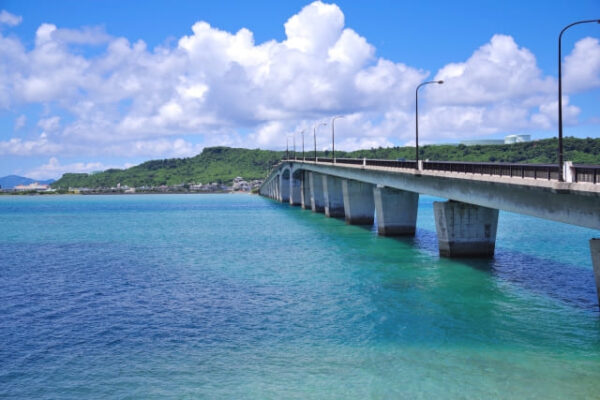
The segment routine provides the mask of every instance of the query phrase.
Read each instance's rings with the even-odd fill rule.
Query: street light
[[[304,136],[305,130],[303,130],[299,133],[302,135],[302,157],[303,161],[305,161],[305,157],[304,142]]]
[[[564,181],[563,172],[563,134],[562,111],[562,73],[561,63],[562,57],[561,42],[563,33],[569,28],[575,25],[586,23],[600,23],[600,19],[596,20],[584,20],[572,23],[561,30],[558,41],[558,123],[559,127],[558,140],[558,178],[560,182]]]
[[[296,135],[292,134],[293,144],[293,152],[294,160],[296,160],[296,155],[295,140],[295,136]]]
[[[289,148],[288,144],[289,140],[289,136],[286,136],[286,159],[290,160],[289,159]]]
[[[415,169],[418,169],[419,159],[418,135],[418,89],[425,85],[437,83],[438,84],[443,84],[444,82],[443,80],[439,80],[437,81],[430,81],[424,82],[418,85],[415,91],[415,117],[416,123],[415,127],[416,145],[416,162]]]
[[[316,141],[316,129],[321,126],[325,126],[328,124],[324,122],[322,122],[315,125],[313,130],[314,138],[314,153],[315,163],[317,158]]]
[[[340,118],[344,118],[343,116],[339,115],[338,116],[334,116],[331,121],[332,135],[332,159],[334,163],[335,161],[335,136],[334,132],[335,120]]]

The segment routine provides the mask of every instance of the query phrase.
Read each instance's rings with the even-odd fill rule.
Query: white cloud
[[[66,28],[54,30],[52,34],[53,39],[65,43],[84,45],[99,45],[107,43],[112,39],[111,36],[106,33],[102,27],[85,27],[81,29],[66,29]]]
[[[1,10],[3,11],[0,11],[0,25],[15,26],[19,25],[22,21],[22,17],[12,14],[5,10]]]
[[[506,100],[516,100],[536,94],[555,93],[555,84],[552,79],[543,76],[540,70],[537,66],[535,56],[528,50],[517,45],[512,37],[504,35],[494,35],[490,42],[477,49],[466,62],[449,64],[442,68],[435,76],[434,80],[445,80],[443,87],[428,88],[431,95],[431,99],[439,103],[465,105],[491,104]]]
[[[289,131],[289,127],[285,126],[282,122],[278,121],[272,121],[265,124],[258,129],[257,132],[251,135],[251,139],[255,140],[259,146],[267,146],[271,144],[275,144],[280,145],[281,139],[282,137],[285,144],[285,136]]]
[[[558,116],[558,100],[552,100],[539,106],[539,112],[531,116],[531,118],[534,123],[544,129],[549,129],[557,124]],[[562,106],[563,110],[563,122],[566,124],[575,124],[580,111],[578,107],[569,104],[569,97],[563,96]]]
[[[329,48],[336,43],[342,31],[344,24],[344,15],[337,5],[333,4],[326,4],[319,1],[313,3],[304,7],[300,12],[289,19],[284,25],[287,39],[284,43],[288,48],[298,50],[305,53],[311,53],[322,56],[325,55]]]
[[[308,127],[307,136],[311,136],[313,122],[341,113],[348,118],[339,121],[339,149],[402,143],[412,140],[414,133],[414,90],[419,83],[431,77],[430,72],[399,62],[377,57],[375,49],[367,40],[345,24],[344,14],[337,5],[317,1],[306,6],[284,24],[286,35],[285,40],[256,43],[252,32],[245,28],[233,33],[217,29],[202,21],[193,24],[190,34],[180,38],[173,47],[148,48],[144,42],[112,37],[99,28],[64,29],[51,24],[43,24],[37,29],[34,48],[27,49],[17,38],[0,36],[0,110],[17,109],[32,104],[40,104],[46,109],[37,126],[49,136],[32,140],[8,139],[0,142],[0,154],[92,155],[115,154],[155,157],[194,155],[204,146],[219,144],[283,148],[286,135]],[[495,35],[464,61],[448,64],[435,73],[435,79],[444,79],[446,84],[424,87],[420,96],[420,129],[423,140],[434,142],[441,138],[474,137],[501,132],[550,129],[556,124],[552,112],[556,88],[555,79],[543,74],[533,53],[505,35]],[[572,54],[565,58],[565,80],[574,92],[600,84],[598,65],[598,39],[587,38],[578,42]],[[566,109],[566,123],[577,123],[578,107],[570,104]],[[91,57],[78,50],[81,45],[100,46]],[[328,135],[322,134],[317,137],[319,149],[330,146]],[[198,140],[184,140],[194,135],[201,136]]]
[[[27,120],[26,115],[22,114],[20,116],[15,119],[14,128],[15,131],[19,130],[25,126]]]
[[[530,51],[517,45],[512,37],[504,35],[494,35],[490,42],[477,49],[469,59],[462,63],[451,63],[439,70],[434,79],[444,81],[444,85],[433,85],[422,88],[426,111],[420,119],[424,137],[432,139],[466,137],[480,137],[488,134],[547,129],[551,129],[556,123],[556,80],[543,74],[537,65],[535,57]],[[565,123],[576,124],[580,110],[574,105],[567,106],[567,98],[564,109]]]
[[[91,162],[87,163],[79,162],[68,164],[61,164],[57,157],[51,157],[47,163],[32,169],[25,173],[25,176],[35,179],[41,180],[52,179],[59,179],[65,172],[74,173],[86,173],[105,170],[111,168],[127,168],[131,166],[129,163],[121,166],[106,165],[101,162]]]
[[[31,140],[23,140],[20,138],[12,138],[6,141],[0,141],[0,155],[14,155],[25,156],[49,154],[55,154],[62,150],[64,146],[49,141],[46,134],[42,133],[37,139]]]
[[[600,87],[600,41],[596,38],[587,37],[577,42],[572,53],[565,58],[564,63],[563,87],[564,93],[574,93],[595,88]]]
[[[189,157],[194,156],[202,151],[203,146],[193,144],[183,139],[180,138],[172,140],[165,139],[149,140],[141,140],[108,146],[107,149],[114,155],[126,157],[152,157],[158,155],[165,158],[178,157]]]
[[[46,118],[39,120],[37,125],[43,129],[44,131],[51,132],[58,130],[60,126],[60,117],[56,116]]]

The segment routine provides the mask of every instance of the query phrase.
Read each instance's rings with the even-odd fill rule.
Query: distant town
[[[240,192],[253,193],[257,191],[263,181],[261,180],[254,180],[248,181],[241,177],[235,177],[231,185],[214,182],[206,184],[198,183],[186,183],[174,185],[146,186],[134,187],[118,184],[114,187],[87,188],[83,187],[73,188],[66,190],[58,190],[53,188],[48,184],[41,184],[37,182],[17,185],[11,188],[0,188],[0,193],[5,194],[108,194],[163,193],[223,193]]]

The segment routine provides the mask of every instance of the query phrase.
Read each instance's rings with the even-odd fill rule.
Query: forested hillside
[[[152,160],[124,170],[112,169],[97,174],[80,174],[68,173],[51,185],[55,188],[84,187],[92,188],[116,186],[118,183],[134,187],[218,182],[229,183],[238,175],[248,180],[264,178],[268,168],[284,156],[286,152],[220,147],[204,148],[202,153],[194,157],[177,159]],[[512,162],[523,163],[557,163],[557,138],[537,141],[505,145],[478,145],[474,146],[456,145],[433,145],[421,147],[420,158],[425,159],[447,161]],[[564,138],[565,159],[577,163],[600,164],[600,139],[592,139]],[[393,147],[347,152],[336,151],[336,157],[361,157],[387,159],[414,159],[414,147]],[[318,156],[332,156],[329,152],[318,152]],[[307,152],[306,156],[312,156],[314,152]]]

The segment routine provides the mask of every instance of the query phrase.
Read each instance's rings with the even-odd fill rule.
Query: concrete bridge
[[[438,162],[355,159],[306,158],[301,160],[285,159],[273,168],[259,190],[260,194],[282,202],[323,213],[328,217],[344,218],[348,224],[372,225],[376,216],[379,235],[415,235],[419,193],[449,199],[443,202],[434,202],[434,212],[440,255],[446,257],[492,257],[494,253],[499,210],[507,211],[600,230],[600,166],[573,165],[565,162],[563,182],[558,181],[558,169],[556,165]],[[590,239],[590,245],[597,288],[600,302],[600,239]]]

